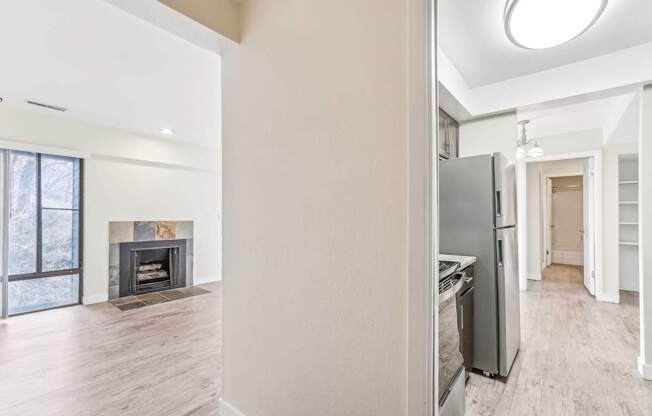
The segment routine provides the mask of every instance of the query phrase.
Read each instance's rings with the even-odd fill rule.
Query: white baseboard
[[[108,300],[108,292],[103,294],[86,295],[82,297],[82,302],[84,305],[88,305],[98,303],[107,302]]]
[[[225,399],[220,398],[219,401],[219,406],[220,416],[245,416],[243,412],[239,411],[236,407],[229,403],[224,400]]]
[[[539,271],[538,273],[528,273],[527,275],[527,279],[532,280],[542,280],[542,275]]]
[[[583,265],[583,252],[579,251],[557,250],[552,250],[552,263],[561,264],[572,265],[576,265],[580,266]]]
[[[644,363],[639,355],[638,360],[638,368],[640,373],[643,378],[648,380],[652,380],[652,365]]]
[[[218,282],[222,280],[220,276],[214,276],[204,277],[200,278],[196,276],[193,276],[193,285],[199,285],[209,283]]]
[[[607,293],[603,293],[601,294],[596,294],[596,300],[598,301],[614,303],[620,303],[619,293],[611,293],[605,294]]]

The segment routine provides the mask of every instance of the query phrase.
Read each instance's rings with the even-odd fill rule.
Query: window
[[[41,215],[41,242],[42,246],[41,261],[42,271],[51,271],[75,269],[79,266],[78,252],[79,242],[79,160],[67,158],[48,156],[43,155],[41,159],[40,185],[41,189],[40,207]]]
[[[9,250],[9,274],[12,275],[36,272],[37,211],[36,191],[37,181],[36,157],[34,154],[18,152],[10,152],[9,169],[11,173],[10,186],[10,227]]]
[[[8,260],[9,278],[8,314],[12,315],[79,303],[81,286],[80,225],[81,193],[81,161],[75,158],[11,151],[8,163],[10,193],[9,202],[9,256]]]

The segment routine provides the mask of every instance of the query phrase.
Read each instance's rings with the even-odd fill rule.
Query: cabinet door
[[[447,131],[448,129],[449,151],[449,158],[455,158],[459,157],[459,125],[454,119],[449,119],[448,126]]]
[[[448,131],[447,127],[448,121],[448,117],[446,113],[439,109],[438,126],[438,146],[439,156],[445,158],[449,158],[448,145]]]
[[[474,329],[473,324],[474,316],[473,312],[474,308],[474,288],[471,288],[458,297],[458,326],[460,334],[460,351],[464,358],[464,365],[469,372],[473,366],[473,352],[474,346],[473,333]]]

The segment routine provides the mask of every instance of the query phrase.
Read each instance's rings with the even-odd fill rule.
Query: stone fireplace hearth
[[[109,299],[178,288],[189,287],[193,285],[193,221],[135,221],[133,222],[109,222]]]

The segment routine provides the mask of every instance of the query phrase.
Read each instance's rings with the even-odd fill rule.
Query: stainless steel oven
[[[439,325],[438,332],[439,338],[438,342],[439,348],[439,374],[438,396],[441,416],[460,416],[464,414],[464,361],[460,349],[460,335],[458,327],[458,317],[456,299],[456,295],[463,286],[465,279],[464,273],[459,270],[459,264],[448,262],[440,262],[439,289]]]

